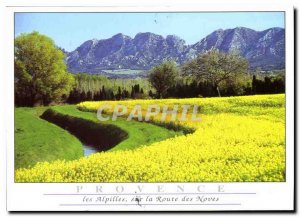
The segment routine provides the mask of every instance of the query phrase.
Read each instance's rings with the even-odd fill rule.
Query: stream
[[[92,154],[99,152],[99,150],[98,150],[94,147],[88,145],[82,144],[83,146],[84,156],[86,157],[91,155]]]

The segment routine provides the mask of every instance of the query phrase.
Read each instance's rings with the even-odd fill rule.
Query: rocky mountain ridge
[[[238,27],[233,29],[218,29],[196,43],[192,45],[187,45],[185,41],[177,36],[173,35],[163,36],[148,32],[143,33],[139,33],[133,38],[120,33],[108,39],[102,39],[100,40],[94,39],[86,41],[75,50],[71,52],[66,52],[67,57],[66,61],[70,72],[77,72],[100,73],[104,70],[118,70],[122,69],[141,70],[148,70],[166,60],[174,60],[180,65],[200,54],[212,49],[216,49],[225,52],[237,52],[248,60],[252,69],[261,68],[262,70],[283,69],[285,66],[285,30],[282,28],[272,28],[262,31],[257,31],[243,27]]]

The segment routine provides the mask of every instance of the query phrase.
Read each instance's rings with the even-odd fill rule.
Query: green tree
[[[37,32],[33,32],[28,34],[22,34],[15,39],[15,88],[16,104],[31,106],[42,104],[46,105],[52,102],[58,102],[63,95],[68,95],[72,89],[75,81],[73,76],[66,71],[66,65],[64,61],[64,53],[56,47],[52,39],[44,35],[42,35]]]
[[[228,84],[232,85],[233,83],[237,84],[242,82],[239,81],[246,75],[248,68],[248,61],[244,58],[235,53],[226,53],[220,52],[216,50],[212,50],[205,53],[190,61],[183,66],[182,69],[185,75],[193,75],[198,82],[204,81],[209,82],[213,85],[214,89],[217,91],[219,96],[221,96],[220,90],[220,86],[224,86],[224,85]]]
[[[118,86],[118,90],[116,96],[117,101],[118,100],[122,99],[122,93],[121,88],[122,87]]]
[[[165,97],[168,89],[177,83],[176,82],[176,81],[178,77],[179,71],[174,61],[167,61],[155,67],[154,67],[150,73],[149,77],[149,81],[154,88],[155,88],[157,93],[157,97],[160,98]]]

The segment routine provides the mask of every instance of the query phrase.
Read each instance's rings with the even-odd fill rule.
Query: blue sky
[[[284,12],[229,12],[225,13],[15,13],[15,37],[22,33],[28,33],[33,31],[37,31],[50,37],[54,40],[57,45],[69,51],[74,50],[85,41],[91,39],[102,39],[109,38],[117,33],[121,33],[133,37],[140,32],[151,32],[165,36],[170,34],[174,34],[184,39],[189,44],[193,44],[212,32],[217,29],[222,29],[233,28],[242,26],[258,30],[263,30],[273,27],[284,27]]]

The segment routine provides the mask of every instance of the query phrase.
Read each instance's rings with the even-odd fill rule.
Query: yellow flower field
[[[104,152],[99,153],[73,161],[56,161],[52,163],[40,163],[29,169],[18,169],[15,173],[16,182],[228,182],[285,181],[285,95],[279,94],[277,95],[268,95],[233,97],[211,98],[178,99],[144,100],[85,102],[79,104],[78,109],[96,112],[101,104],[122,104],[131,107],[139,103],[142,107],[144,115],[146,106],[151,104],[170,105],[196,104],[200,106],[199,116],[203,119],[198,122],[175,122],[179,126],[193,129],[193,133],[175,137],[146,146],[131,150]],[[151,119],[151,123],[165,125],[159,121],[160,116]],[[112,111],[106,110],[109,115]]]

